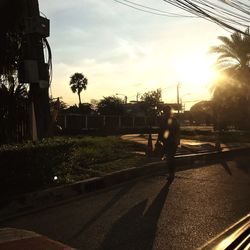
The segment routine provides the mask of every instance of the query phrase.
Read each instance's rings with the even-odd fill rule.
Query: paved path
[[[215,151],[216,149],[215,142],[202,141],[186,139],[181,139],[181,146],[178,148],[177,155],[182,154],[186,154],[201,153]],[[122,139],[136,142],[142,144],[147,145],[148,141],[148,134],[129,134],[121,136]],[[221,150],[224,151],[232,149],[234,149],[242,147],[250,147],[250,143],[228,143],[226,144],[221,144]],[[154,146],[157,139],[157,134],[152,134],[152,138],[153,144]]]
[[[0,227],[13,227],[31,230],[67,244],[78,249],[97,250],[101,249],[112,250],[141,250],[186,249],[191,250],[197,248],[232,224],[250,211],[250,165],[249,167],[250,157],[241,157],[240,159],[188,170],[182,172],[178,172],[176,178],[170,188],[166,185],[165,177],[160,174],[134,181],[78,199],[70,203],[2,223]]]

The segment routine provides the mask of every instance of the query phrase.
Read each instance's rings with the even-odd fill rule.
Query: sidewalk
[[[74,249],[61,243],[50,239],[46,237],[36,233],[29,231],[12,228],[2,228],[4,229],[0,229],[0,250],[16,250],[20,249],[25,250],[29,250],[33,249],[40,250],[72,250]]]
[[[217,151],[215,142],[210,142],[194,140],[186,139],[181,139],[181,144],[177,151],[177,155],[187,155],[197,153],[207,153]],[[133,141],[142,144],[147,145],[148,139],[148,134],[127,134],[129,135],[124,135],[120,137],[124,140]],[[221,143],[220,146],[222,152],[237,149],[250,147],[250,143],[229,143],[225,144]],[[157,134],[152,134],[152,140],[153,146],[155,145],[157,138]]]

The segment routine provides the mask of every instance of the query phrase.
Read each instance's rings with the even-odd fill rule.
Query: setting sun
[[[188,85],[194,87],[199,87],[203,86],[204,87],[212,83],[217,76],[217,72],[214,70],[213,65],[214,61],[208,56],[204,55],[193,55],[189,54],[187,55],[181,56],[176,58],[175,63],[175,67],[177,76],[180,82],[181,82],[186,85]]]

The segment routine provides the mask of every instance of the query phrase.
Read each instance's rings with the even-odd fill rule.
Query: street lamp
[[[125,97],[124,99],[124,103],[127,104],[127,99],[128,99],[127,95],[118,93],[115,94],[117,95],[121,95]]]

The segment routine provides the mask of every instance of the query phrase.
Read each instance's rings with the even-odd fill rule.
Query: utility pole
[[[127,104],[128,98],[129,97],[125,96],[125,104]]]
[[[21,0],[23,8],[22,20],[21,21],[23,25],[23,34],[21,48],[21,58],[18,71],[20,83],[29,83],[29,91],[32,110],[32,139],[36,141],[36,133],[39,140],[49,135],[50,125],[50,118],[49,95],[48,91],[49,87],[49,71],[48,66],[45,62],[44,56],[43,39],[49,36],[49,20],[40,16],[39,5],[38,0]]]
[[[139,98],[140,92],[139,94],[137,91],[136,100],[137,104],[139,100]]]
[[[178,115],[180,112],[180,103],[179,92],[180,84],[178,81],[177,88],[177,105]]]

